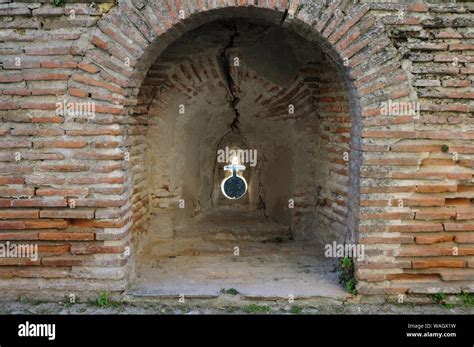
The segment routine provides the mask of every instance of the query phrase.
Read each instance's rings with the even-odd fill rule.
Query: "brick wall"
[[[349,162],[334,159],[340,165],[339,174],[354,172],[348,179],[347,222],[355,239],[367,246],[366,262],[358,264],[359,291],[363,294],[383,294],[474,291],[474,266],[473,164],[472,92],[474,7],[472,3],[440,4],[355,3],[351,1],[257,1],[187,2],[130,0],[117,3],[96,1],[95,6],[67,1],[64,7],[54,7],[47,1],[0,1],[0,207],[0,241],[37,242],[40,246],[40,259],[34,262],[24,259],[0,259],[2,299],[29,296],[98,290],[121,291],[126,287],[132,274],[134,254],[132,235],[143,228],[149,202],[145,190],[147,171],[143,156],[146,119],[136,106],[139,88],[151,65],[162,50],[184,32],[215,19],[240,16],[265,19],[282,25],[319,44],[338,64],[348,95],[348,118],[338,128],[341,134],[351,133]],[[56,113],[56,102],[95,102],[95,117]],[[384,114],[383,103],[419,104],[420,114]],[[322,104],[325,94],[318,94]]]

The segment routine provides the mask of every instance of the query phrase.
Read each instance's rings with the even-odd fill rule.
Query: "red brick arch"
[[[371,171],[378,165],[381,172],[386,172],[384,160],[363,167],[364,146],[362,139],[363,131],[370,132],[370,124],[363,121],[380,112],[379,103],[388,99],[406,98],[410,96],[407,74],[402,68],[384,28],[370,12],[367,5],[350,5],[342,9],[342,1],[331,1],[328,6],[294,1],[162,1],[146,1],[122,1],[100,20],[91,37],[91,45],[83,59],[83,72],[72,77],[73,82],[83,85],[83,89],[79,88],[70,90],[72,96],[86,96],[87,85],[93,85],[103,89],[105,94],[115,93],[99,108],[99,112],[116,114],[124,149],[133,153],[130,143],[131,131],[130,124],[136,123],[130,116],[137,101],[136,96],[150,66],[164,49],[182,34],[201,25],[217,19],[237,17],[259,18],[281,25],[316,43],[334,60],[343,74],[350,97],[350,112],[352,119],[350,161],[349,159],[350,182],[349,214],[348,221],[354,240],[358,239],[359,226],[360,172]],[[122,210],[120,218],[128,220],[119,224],[122,229],[130,227],[130,219],[138,220],[137,213],[132,217],[128,208]],[[130,200],[134,200],[133,185],[130,179],[125,186]],[[391,220],[391,214],[369,217],[383,223]],[[397,119],[379,119],[389,127],[397,123]],[[124,168],[132,177],[132,165],[124,161]],[[108,220],[112,217],[106,213],[102,217]],[[96,223],[100,225],[101,221],[96,214]]]

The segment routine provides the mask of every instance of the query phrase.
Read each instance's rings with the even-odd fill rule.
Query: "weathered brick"
[[[23,184],[25,181],[26,180],[22,177],[0,177],[0,185],[19,184]]]
[[[122,246],[113,246],[93,245],[95,244],[87,245],[73,244],[70,249],[71,253],[76,254],[92,254],[111,253],[120,254],[124,252],[126,247]]]
[[[37,240],[38,238],[38,233],[32,232],[0,232],[0,240],[4,241],[23,240]]]
[[[36,193],[34,188],[1,188],[0,186],[0,196],[3,197],[25,197],[32,196]]]
[[[441,236],[416,236],[415,239],[415,243],[420,244],[433,244],[437,243],[450,242],[454,240],[454,236],[450,235],[443,235]]]
[[[443,231],[443,225],[440,223],[416,223],[412,224],[406,224],[390,225],[387,227],[388,231],[395,232],[439,232]]]
[[[106,153],[98,151],[93,150],[86,152],[78,153],[74,155],[74,158],[81,159],[86,159],[105,160],[123,160],[124,158],[124,153]]]
[[[68,69],[72,69],[76,67],[77,65],[78,64],[74,61],[66,60],[42,60],[41,62],[41,66],[45,68],[57,69],[59,68]]]
[[[61,172],[79,172],[86,171],[90,168],[86,165],[61,165],[46,164],[39,166],[37,169],[40,171]]]
[[[443,50],[441,51],[447,50],[448,46],[448,44],[444,43],[432,43],[429,42],[425,43],[411,43],[406,46],[409,48],[415,50]]]
[[[417,133],[413,131],[365,131],[362,133],[362,137],[366,137],[369,138],[371,137],[376,138],[417,138]]]
[[[63,220],[28,220],[24,222],[25,226],[25,228],[30,229],[63,229],[67,228],[69,224],[67,221]]]
[[[80,69],[81,69],[89,73],[96,73],[100,70],[94,65],[82,62],[77,65]]]
[[[84,98],[88,97],[89,95],[90,94],[86,91],[78,88],[70,88],[69,91],[70,95],[77,97]]]
[[[99,199],[95,198],[97,199],[79,199],[75,201],[75,205],[78,207],[118,207],[122,206],[126,204],[126,200],[115,200]]]
[[[1,221],[0,219],[0,230],[18,230],[25,229],[25,223],[22,221]]]
[[[93,35],[91,39],[91,42],[99,48],[106,50],[108,47],[108,45],[106,41],[101,39],[101,38],[96,35]]]
[[[72,241],[83,241],[94,240],[94,233],[80,233],[58,232],[40,232],[39,235],[39,240],[49,240]]]
[[[419,274],[405,273],[402,273],[398,274],[387,274],[386,277],[387,280],[393,280],[398,281],[396,280],[407,281],[429,281],[429,282],[438,280],[439,279],[439,275],[433,274]]]
[[[427,12],[429,11],[429,7],[427,4],[421,3],[412,3],[414,4],[409,4],[407,7],[407,11],[412,12]]]
[[[81,210],[83,209],[69,208],[71,209],[63,210],[44,210],[40,211],[40,214],[39,214],[41,218],[65,218],[90,219],[94,218],[94,211],[92,210]]]
[[[32,145],[36,148],[79,148],[86,147],[88,143],[85,141],[70,140],[68,141],[55,140],[51,141],[34,141]]]
[[[458,39],[462,38],[462,34],[459,33],[454,31],[442,31],[440,32],[434,33],[435,38],[444,39]]]
[[[456,192],[458,188],[458,186],[454,184],[452,185],[442,185],[444,184],[431,185],[425,184],[427,185],[417,185],[416,188],[416,192],[421,193],[439,193],[452,192]]]
[[[66,267],[75,266],[79,266],[83,264],[83,260],[77,257],[59,256],[54,256],[52,257],[48,257],[42,258],[41,263],[41,264],[45,266]]]
[[[426,198],[422,197],[420,198],[412,198],[402,199],[403,201],[403,205],[406,206],[444,206],[445,204],[445,199],[443,198]]]
[[[39,72],[24,72],[23,75],[23,79],[27,81],[41,81],[60,80],[66,80],[70,77],[69,76],[68,74],[61,73]]]
[[[115,141],[97,141],[94,143],[94,147],[96,148],[107,149],[111,149],[115,148],[119,146],[119,142]]]
[[[445,271],[440,271],[440,274],[443,281],[472,281],[474,278],[473,274],[464,272],[464,273],[459,272]]]
[[[470,51],[474,50],[474,44],[450,44],[449,46],[449,50],[452,51]]]
[[[474,219],[474,211],[461,211],[459,209],[456,215],[456,220],[470,220]]]
[[[400,237],[364,237],[359,239],[359,243],[362,244],[398,244],[409,243],[413,243],[415,237],[411,236],[402,236]]]
[[[443,87],[460,87],[460,88],[464,87],[468,87],[472,86],[472,82],[468,80],[443,80],[442,83]]]
[[[10,209],[3,209],[1,210],[0,211],[0,219],[10,219],[35,218],[39,218],[39,210],[30,210]]]
[[[40,188],[36,190],[36,195],[39,196],[86,196],[90,193],[88,188]]]
[[[420,211],[416,212],[416,214],[415,219],[420,220],[430,220],[451,219],[455,219],[456,215],[456,211],[454,209],[452,210],[444,210]]]
[[[24,77],[22,73],[12,73],[10,74],[4,74],[1,76],[0,77],[0,83],[6,83],[15,82],[19,82],[24,80]]]
[[[125,182],[127,180],[123,177],[115,177],[111,176],[113,177],[78,177],[70,178],[66,181],[70,184],[86,185],[95,184],[121,184]]]
[[[13,199],[15,200],[11,200],[11,207],[63,207],[67,206],[67,201],[64,199],[56,199],[52,200],[50,199],[46,200],[40,199]]]
[[[28,55],[38,55],[42,56],[47,55],[68,55],[70,52],[70,48],[66,46],[67,47],[47,47],[44,46],[40,47],[26,47],[24,52]]]
[[[456,235],[455,240],[455,242],[460,243],[473,243],[474,245],[474,235],[472,234],[459,234],[461,235]]]
[[[119,135],[123,132],[122,131],[121,129],[113,128],[104,128],[100,129],[93,129],[71,130],[67,130],[66,133],[69,136],[91,136],[112,135]]]
[[[32,142],[30,141],[25,141],[12,140],[8,141],[0,141],[0,148],[27,148],[32,147]]]
[[[465,268],[466,266],[466,262],[461,260],[413,260],[412,265],[414,269],[436,268]]]
[[[413,219],[413,213],[411,212],[376,212],[372,213],[361,213],[360,215],[360,219],[363,220],[375,219],[386,220],[395,220],[399,219],[404,220],[409,219]]]
[[[40,265],[40,260],[35,260],[28,258],[0,258],[0,266],[25,266]]]
[[[125,218],[117,218],[119,219],[104,220],[100,220],[96,219],[92,220],[71,220],[71,223],[75,226],[81,227],[104,228],[121,228],[125,226],[129,221],[129,219]]]

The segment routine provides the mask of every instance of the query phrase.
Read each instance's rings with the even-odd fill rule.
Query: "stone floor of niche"
[[[132,286],[128,289],[127,294],[137,297],[172,297],[176,296],[212,298],[219,296],[224,290],[235,289],[242,297],[257,298],[288,298],[292,295],[296,298],[324,297],[342,299],[349,297],[338,281],[338,267],[337,260],[316,256],[316,244],[306,241],[295,241],[288,238],[288,227],[268,220],[262,212],[236,209],[220,208],[211,213],[198,216],[185,226],[175,228],[173,237],[161,238],[152,236],[146,247],[137,259],[136,278]],[[239,255],[235,255],[237,246]]]

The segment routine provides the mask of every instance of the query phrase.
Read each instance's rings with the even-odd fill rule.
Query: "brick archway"
[[[425,171],[439,159],[426,157],[444,151],[438,143],[427,146],[419,141],[472,139],[472,132],[435,132],[418,128],[412,115],[384,115],[380,107],[383,102],[418,102],[418,97],[402,56],[393,45],[385,27],[370,5],[334,0],[324,4],[301,1],[193,1],[148,1],[122,0],[99,20],[96,26],[84,33],[75,49],[83,60],[75,64],[45,62],[39,67],[71,69],[71,74],[45,76],[52,80],[68,79],[66,98],[76,101],[95,100],[97,117],[92,121],[77,122],[59,117],[34,117],[33,123],[45,124],[32,136],[53,136],[55,141],[38,141],[38,146],[60,149],[59,155],[45,159],[60,161],[55,164],[7,164],[3,169],[3,181],[6,212],[1,223],[4,240],[36,240],[57,242],[59,246],[45,247],[45,256],[35,263],[23,262],[2,264],[17,266],[5,276],[16,277],[4,283],[17,296],[19,287],[28,284],[31,289],[42,288],[60,291],[61,298],[66,290],[82,291],[95,290],[121,291],[128,285],[134,254],[126,251],[130,244],[133,223],[137,225],[147,201],[140,194],[140,168],[136,153],[141,134],[140,119],[132,117],[139,89],[152,62],[166,47],[183,33],[216,19],[231,17],[250,17],[261,18],[283,26],[320,45],[343,72],[350,97],[352,122],[350,172],[352,195],[349,224],[355,239],[367,246],[368,262],[359,265],[357,276],[362,294],[427,293],[443,281],[454,281],[450,291],[472,290],[472,248],[461,245],[472,243],[472,236],[455,234],[461,231],[472,231],[472,212],[446,211],[446,198],[453,205],[464,201],[457,191],[458,184],[468,188],[473,175],[463,168],[457,171],[440,169]],[[21,104],[2,102],[1,110],[55,110],[55,103],[40,103],[33,100]],[[468,112],[468,105],[421,104],[422,110]],[[408,13],[428,13],[428,4],[400,5]],[[418,23],[416,16],[404,19],[390,18],[392,22],[399,20],[401,25]],[[438,49],[442,46],[411,44],[413,50]],[[458,258],[451,260],[453,241],[460,245]],[[2,130],[9,136],[31,134],[19,131]],[[21,76],[11,75],[3,82],[19,82]],[[16,143],[15,148],[32,147],[25,141]],[[413,157],[422,148],[429,154],[423,157]],[[433,198],[432,192],[452,195]],[[46,181],[38,172],[51,173]],[[54,123],[64,123],[64,129],[57,129]],[[454,34],[441,33],[446,37],[457,39]],[[31,265],[42,265],[41,270],[31,269]],[[31,73],[27,78],[34,81],[38,77]],[[36,176],[20,178],[33,172]],[[438,73],[451,73],[449,68]],[[430,247],[439,242],[443,247]],[[39,50],[36,54],[52,54]],[[450,272],[454,266],[460,272]],[[426,178],[437,182],[420,181]],[[429,236],[418,236],[421,231]],[[427,261],[419,256],[431,257]]]
[[[349,179],[349,215],[347,220],[352,233],[352,239],[357,242],[359,225],[360,173],[364,149],[362,138],[363,122],[363,118],[379,114],[380,108],[377,104],[386,100],[405,100],[410,97],[410,89],[407,83],[408,79],[382,26],[369,12],[369,7],[365,5],[350,6],[341,11],[336,0],[327,7],[309,6],[295,2],[274,4],[268,3],[253,5],[244,3],[238,6],[213,3],[205,5],[198,1],[180,5],[157,1],[144,4],[124,1],[98,22],[98,27],[91,37],[92,48],[85,55],[84,64],[105,67],[100,73],[99,83],[110,90],[110,84],[120,86],[124,96],[123,102],[117,102],[111,106],[126,117],[131,117],[138,90],[151,64],[161,51],[182,34],[212,20],[233,17],[261,18],[276,23],[296,32],[310,41],[316,42],[340,67],[350,96],[350,112],[352,119],[350,159],[348,163]],[[134,218],[136,225],[143,213],[147,198],[140,195],[141,187],[136,181],[133,194],[130,181],[129,193],[133,202]],[[131,142],[139,128],[132,125],[137,123],[131,118],[123,127],[125,143]],[[374,170],[378,166],[382,167],[386,164],[383,159],[373,159],[366,169]],[[141,156],[134,157],[133,149],[127,143],[124,147],[132,156],[132,160],[139,161]],[[398,124],[397,119],[383,119],[385,125]],[[83,82],[80,77],[75,77],[76,82]],[[109,74],[106,70],[112,70],[116,75]],[[380,216],[382,222],[386,217]]]

